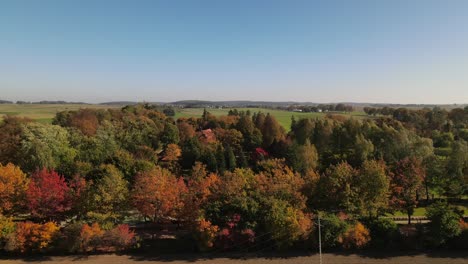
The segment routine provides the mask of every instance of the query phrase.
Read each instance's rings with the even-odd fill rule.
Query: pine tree
[[[233,170],[237,167],[236,160],[236,158],[232,149],[229,145],[228,145],[225,150],[226,154],[227,168],[232,171]]]
[[[226,161],[224,153],[224,149],[223,149],[222,145],[218,145],[216,152],[217,170],[220,173],[224,173],[224,172],[226,169]]]

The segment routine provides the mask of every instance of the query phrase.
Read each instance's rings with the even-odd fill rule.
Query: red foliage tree
[[[400,160],[396,165],[391,180],[391,184],[390,186],[392,195],[389,203],[396,209],[406,211],[408,216],[408,224],[411,224],[411,217],[418,202],[420,189],[424,186],[422,184],[425,177],[425,171],[420,160],[415,158],[407,158]]]
[[[71,206],[70,188],[68,186],[63,177],[53,170],[42,169],[33,174],[30,181],[26,195],[28,204],[27,205],[33,217],[36,217],[40,219],[57,219],[64,216],[63,213],[69,210]]]

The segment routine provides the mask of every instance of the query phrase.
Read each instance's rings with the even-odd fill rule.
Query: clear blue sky
[[[0,99],[19,100],[60,100],[98,102],[116,100],[172,101],[186,99],[223,100],[253,100],[335,102],[339,101],[409,103],[468,103],[468,1],[444,0],[333,1],[215,0],[122,1],[76,0],[39,1],[1,0],[0,5]]]

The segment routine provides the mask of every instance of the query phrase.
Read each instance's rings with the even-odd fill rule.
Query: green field
[[[250,110],[252,113],[257,112],[269,113],[275,116],[279,123],[287,130],[289,130],[291,123],[291,117],[294,116],[297,120],[301,118],[323,118],[327,113],[307,113],[293,112],[281,110],[268,109],[262,108],[238,108],[236,109],[245,111]],[[177,109],[175,118],[186,117],[201,117],[203,113],[203,108],[186,108],[182,109]],[[207,109],[207,111],[216,116],[227,115],[230,110],[235,108],[224,108],[222,109]],[[340,113],[333,113],[340,115],[357,118],[365,118],[366,114],[363,112],[354,112],[346,114]]]
[[[39,122],[47,123],[51,123],[53,117],[55,117],[56,113],[61,111],[70,110],[77,110],[82,108],[105,109],[118,107],[119,106],[99,105],[75,104],[0,104],[0,121],[4,115],[9,115],[22,117],[26,117],[30,118]]]
[[[77,110],[83,108],[105,109],[110,108],[118,108],[122,106],[98,105],[76,104],[0,104],[0,121],[4,115],[10,115],[30,118],[42,123],[50,123],[57,112],[68,110]],[[291,117],[293,116],[297,119],[308,117],[323,118],[327,113],[303,113],[261,108],[238,108],[236,109],[245,111],[250,110],[252,113],[257,112],[269,113],[275,116],[279,123],[287,130],[289,130],[291,123]],[[183,109],[177,109],[175,118],[184,117],[201,117],[203,112],[203,108],[185,108]],[[215,116],[227,115],[231,108],[225,108],[221,109],[206,109]],[[366,117],[365,112],[353,112],[348,114],[340,113],[333,113],[340,115],[357,118],[362,118]]]

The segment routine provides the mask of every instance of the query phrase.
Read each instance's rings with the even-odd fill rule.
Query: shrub
[[[95,251],[101,251],[110,252],[128,249],[136,244],[136,234],[130,229],[128,225],[119,225],[107,231],[101,227],[98,223],[89,224],[75,223],[68,226],[63,229],[59,247],[60,249],[70,253],[75,253],[79,252],[83,253]]]
[[[215,225],[212,225],[211,222],[204,219],[201,219],[197,224],[194,235],[198,247],[200,251],[206,251],[210,249],[214,246],[214,242],[219,230],[219,227]]]
[[[3,248],[9,236],[13,233],[15,229],[15,225],[13,221],[12,222],[12,218],[3,216],[4,215],[0,215],[0,250]]]
[[[398,235],[398,227],[396,223],[392,220],[387,218],[377,218],[379,219],[374,219],[366,222],[366,226],[370,229],[371,243],[370,241],[371,246],[378,248],[382,248],[390,246],[397,239]]]
[[[80,237],[83,225],[82,223],[74,223],[69,225],[62,229],[61,235],[60,238],[60,243],[58,243],[58,246],[59,250],[64,251],[70,253],[75,253],[80,252],[80,248],[81,246],[80,241]]]
[[[98,247],[102,245],[102,238],[104,234],[104,230],[102,230],[98,223],[93,223],[91,226],[87,224],[84,224],[81,229],[79,239],[79,251],[82,252],[86,252],[95,251],[99,248]]]
[[[347,223],[343,220],[342,220],[337,216],[333,214],[326,214],[321,217],[322,218],[321,223],[322,247],[327,248],[336,247],[340,242],[347,229]],[[318,232],[315,232],[315,235],[318,236]],[[317,238],[314,240],[317,241]]]
[[[216,243],[218,248],[227,249],[237,249],[248,246],[254,242],[255,234],[253,230],[248,228],[246,229],[242,229],[239,224],[241,218],[239,214],[235,214],[226,224],[226,227],[221,230],[218,235]]]
[[[468,249],[468,223],[461,220],[459,223],[459,224],[461,231],[459,235],[455,237],[454,237],[448,241],[450,246],[450,248],[463,249]]]
[[[371,239],[369,230],[361,223],[357,222],[355,225],[350,227],[345,233],[342,238],[342,243],[344,248],[348,249],[353,248],[362,248],[368,244]]]
[[[59,230],[59,228],[56,224],[52,222],[48,222],[44,224],[38,224],[30,222],[21,222],[16,224],[16,228],[14,233],[9,236],[6,247],[7,251],[31,252],[36,251],[43,251],[47,249],[49,245],[52,241]]]
[[[113,248],[113,250],[119,251],[131,248],[133,246],[136,244],[136,236],[134,231],[130,230],[129,226],[126,224],[121,224],[123,225],[119,225],[105,233],[105,238],[104,240],[107,245]]]
[[[461,233],[462,229],[460,225],[460,216],[455,212],[453,208],[449,207],[446,203],[441,202],[437,202],[427,208],[426,216],[429,218],[430,222],[428,225],[430,238],[431,242],[436,246],[438,246],[446,243],[448,239],[458,236]]]

